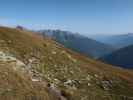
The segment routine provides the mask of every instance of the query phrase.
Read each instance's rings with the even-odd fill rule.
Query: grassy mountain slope
[[[2,64],[0,61],[0,99],[3,100],[51,100],[47,91],[47,90],[38,84],[38,85],[33,84],[33,83],[27,75],[23,75],[22,73],[18,71],[14,71],[12,68],[12,65],[8,63],[3,62]]]
[[[37,79],[41,79],[40,80],[41,83],[46,82],[48,82],[55,90],[60,91],[63,96],[69,100],[88,100],[95,97],[95,99],[93,100],[115,100],[116,96],[118,100],[122,100],[122,98],[127,97],[127,100],[129,100],[133,95],[133,78],[132,80],[133,75],[132,71],[125,70],[118,68],[113,67],[109,65],[98,62],[91,59],[83,56],[70,50],[65,48],[61,45],[50,39],[37,36],[33,33],[27,31],[23,31],[14,29],[1,27],[0,30],[0,51],[4,51],[7,52],[21,61],[26,65],[31,74],[33,78]],[[48,92],[48,95],[50,95],[51,92]],[[49,98],[52,96],[48,96]],[[22,89],[26,90],[25,88]],[[23,96],[23,94],[20,95]]]
[[[113,65],[120,66],[124,68],[131,68],[132,70],[133,66],[133,45],[126,47],[118,50],[112,53],[101,58],[99,59],[105,62]]]
[[[43,30],[45,31],[40,31],[40,33],[42,33],[44,35],[48,35],[48,36],[53,38],[54,39],[58,42],[62,44],[66,47],[78,52],[85,55],[90,57],[90,56],[94,58],[97,58],[110,53],[116,49],[112,47],[114,46],[107,45],[103,43],[101,43],[97,41],[86,37],[78,34],[71,33],[71,32],[56,30]]]

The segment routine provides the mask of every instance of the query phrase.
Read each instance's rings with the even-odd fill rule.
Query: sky
[[[0,0],[0,25],[12,26],[21,25],[27,28],[34,29],[34,30],[45,29],[58,29],[70,31],[74,32],[78,32],[82,34],[121,34],[131,32],[133,33],[133,0]]]

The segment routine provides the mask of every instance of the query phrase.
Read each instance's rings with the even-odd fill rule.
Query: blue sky
[[[133,32],[133,0],[0,0],[0,25],[10,25],[8,26],[22,25],[28,28],[35,29],[59,29],[71,31],[75,32],[79,32],[85,34],[119,34],[124,33]]]

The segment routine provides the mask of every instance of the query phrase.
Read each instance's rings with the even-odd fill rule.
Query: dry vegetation
[[[31,32],[8,28],[2,27],[0,29],[0,50],[8,53],[20,60],[28,67],[34,77],[41,80],[40,84],[41,82],[47,82],[52,85],[55,89],[61,91],[62,95],[66,97],[69,100],[91,100],[91,96],[96,98],[93,100],[116,100],[115,98],[117,97],[117,100],[122,100],[124,96],[125,97],[129,97],[126,100],[133,96],[133,78],[132,80],[133,75],[132,71],[125,70],[108,65],[91,59],[83,56],[70,50],[65,48],[59,44],[47,38],[43,38],[38,36]],[[47,100],[52,99],[50,92],[39,85],[38,82],[34,83],[24,74],[19,74],[19,72],[14,72],[8,64],[3,64],[0,68],[0,82],[5,82],[0,84],[0,91],[6,91],[5,87],[12,87],[11,88],[12,92],[4,92],[3,99],[1,100]],[[4,75],[4,71],[9,73],[10,75],[3,79],[2,80],[2,75]],[[8,86],[3,86],[9,81],[10,79]],[[29,98],[24,98],[25,96],[29,96]],[[44,99],[37,99],[42,97]]]
[[[47,89],[44,88],[38,84],[38,85],[33,84],[33,83],[28,75],[25,75],[18,71],[14,71],[12,68],[13,66],[11,64],[3,62],[1,62],[0,65],[0,100],[52,100],[49,97],[47,90]]]

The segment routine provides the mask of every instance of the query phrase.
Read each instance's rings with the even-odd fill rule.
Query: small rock
[[[98,78],[98,75],[97,74],[93,75],[97,78]]]
[[[92,76],[88,74],[86,78],[87,81],[90,81],[92,77]]]
[[[86,85],[91,86],[91,84],[89,83]]]
[[[56,51],[52,51],[52,55],[53,53],[54,55],[58,53],[54,52]]]
[[[41,80],[35,79],[32,78],[31,80],[34,82],[39,82]]]

